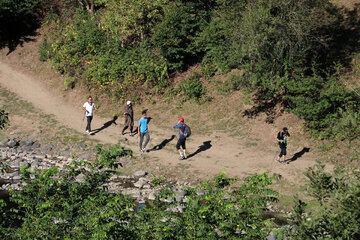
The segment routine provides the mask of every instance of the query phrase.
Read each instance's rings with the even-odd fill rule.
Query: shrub
[[[358,239],[360,236],[360,218],[358,217],[360,213],[360,201],[359,197],[360,181],[357,170],[345,170],[345,166],[339,165],[331,172],[326,172],[323,164],[319,163],[308,169],[305,174],[309,180],[308,190],[311,196],[315,197],[321,207],[313,208],[308,212],[306,208],[308,202],[295,197],[295,204],[292,217],[292,223],[295,227],[297,231],[289,231],[288,234],[296,239]]]
[[[9,122],[8,113],[3,110],[0,109],[0,129],[2,129],[6,128],[9,124]]]
[[[200,80],[201,75],[195,72],[196,73],[194,73],[183,81],[180,85],[180,88],[188,99],[193,99],[198,101],[206,92],[206,91],[203,85]]]
[[[46,38],[43,38],[41,43],[39,47],[39,60],[43,62],[47,61],[51,56],[51,44],[48,43]]]

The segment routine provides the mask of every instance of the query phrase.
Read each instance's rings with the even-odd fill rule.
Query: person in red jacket
[[[185,127],[184,118],[179,118],[178,121],[177,125],[176,125],[172,128],[177,129],[179,129],[179,137],[178,141],[176,145],[176,149],[177,149],[180,155],[179,160],[182,160],[187,158],[186,153],[186,138],[184,135]],[[182,151],[181,149],[182,147]]]

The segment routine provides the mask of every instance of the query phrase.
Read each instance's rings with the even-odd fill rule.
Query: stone
[[[43,147],[42,151],[45,153],[46,153],[50,152],[53,148],[54,146],[51,144],[47,144]]]
[[[19,146],[19,142],[13,139],[10,139],[7,144],[7,146],[13,148],[14,147]]]
[[[181,192],[180,190],[176,196],[175,195],[175,199],[177,202],[181,202],[184,198],[186,196],[187,192],[186,190],[181,190]]]
[[[77,143],[76,145],[81,148],[85,148],[88,146],[86,144],[82,143]]]
[[[27,168],[31,165],[27,162],[20,162],[19,164],[20,168],[23,167],[25,167]]]
[[[148,196],[148,199],[152,201],[156,199],[155,192],[155,191],[151,192],[150,192]]]
[[[134,173],[134,178],[137,178],[138,179],[145,176],[147,173],[144,171],[138,171]]]
[[[277,236],[275,235],[271,234],[267,236],[266,239],[269,240],[276,240],[277,238]]]
[[[19,141],[21,142],[19,143],[21,147],[31,147],[32,146],[34,142],[29,140],[21,140],[23,141]]]
[[[138,188],[142,188],[147,182],[148,181],[144,178],[140,178],[135,184],[134,182],[134,186]]]
[[[85,175],[81,173],[80,174],[76,176],[75,181],[81,183],[85,182],[84,181]]]
[[[33,149],[34,148],[40,148],[41,145],[39,144],[41,143],[35,142],[32,144]]]
[[[201,189],[199,189],[196,194],[199,196],[206,194],[205,193],[205,191]]]

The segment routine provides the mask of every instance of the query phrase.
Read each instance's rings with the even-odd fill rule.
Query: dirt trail
[[[274,145],[268,147],[247,145],[245,141],[222,133],[215,132],[208,136],[204,136],[193,134],[187,145],[189,152],[192,157],[186,160],[182,161],[177,160],[178,156],[174,149],[174,144],[178,141],[176,137],[167,144],[165,148],[147,153],[151,160],[150,162],[156,165],[175,166],[178,164],[188,165],[191,169],[198,170],[199,176],[211,176],[219,173],[223,168],[229,176],[237,176],[242,177],[252,173],[262,173],[266,171],[275,172],[280,174],[290,182],[297,183],[302,176],[302,172],[309,166],[314,165],[314,157],[312,153],[306,153],[296,160],[288,164],[280,164],[273,161],[276,148]],[[66,102],[59,96],[54,95],[48,90],[37,80],[25,74],[16,71],[6,64],[0,61],[0,85],[17,94],[24,99],[43,111],[48,114],[53,114],[57,120],[67,126],[80,132],[84,132],[85,124],[83,120],[83,112],[80,106],[76,107]],[[158,128],[150,123],[149,126],[151,138],[150,144],[150,148],[177,134],[175,130],[171,131],[171,123],[164,123],[165,126]],[[123,119],[119,119],[120,124],[107,127],[91,137],[99,140],[105,143],[116,143],[120,137]],[[102,118],[95,115],[92,125],[93,130],[94,129],[103,127],[105,123],[111,120]],[[138,137],[129,137],[127,134],[128,143],[127,147],[138,153]],[[295,148],[288,151],[293,154],[300,151],[302,146]],[[168,127],[169,131],[164,130],[164,127]],[[269,134],[274,135],[270,130]]]

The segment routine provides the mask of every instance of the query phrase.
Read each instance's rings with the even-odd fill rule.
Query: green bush
[[[200,80],[201,75],[195,72],[190,76],[185,79],[180,85],[180,88],[185,95],[188,99],[193,99],[198,101],[201,97],[203,97],[206,92],[206,91],[203,85]]]
[[[6,128],[9,124],[9,122],[8,113],[3,110],[0,110],[0,129],[2,129]]]
[[[104,164],[93,164],[83,161],[71,163],[65,170],[60,170],[54,167],[43,171],[37,170],[31,174],[29,168],[22,168],[22,174],[21,191],[11,191],[8,202],[0,200],[0,236],[4,239],[235,239],[239,238],[248,239],[260,239],[265,237],[270,231],[266,225],[268,221],[263,219],[261,215],[266,209],[268,202],[275,201],[278,193],[268,188],[274,178],[269,178],[267,174],[250,176],[245,179],[240,187],[230,187],[235,179],[228,178],[223,174],[216,178],[214,183],[206,181],[193,188],[183,187],[187,194],[186,201],[181,204],[183,211],[174,213],[168,209],[179,207],[177,203],[164,202],[161,198],[169,198],[175,196],[173,183],[161,189],[155,201],[150,201],[137,212],[134,200],[130,197],[120,193],[114,194],[104,191],[113,171],[103,171]],[[97,151],[103,162],[125,154],[120,148],[105,150],[98,147]],[[106,166],[111,168],[112,162],[107,161]],[[81,174],[83,181],[75,181]]]
[[[48,43],[46,38],[43,38],[41,43],[39,47],[39,60],[43,62],[47,61],[51,56],[51,44]]]
[[[117,167],[119,159],[126,156],[131,157],[133,156],[133,152],[130,150],[128,150],[123,147],[119,145],[112,146],[105,149],[103,145],[100,144],[96,146],[96,160],[94,164],[97,167],[102,167],[107,166],[113,168]]]
[[[360,181],[357,170],[351,170],[347,165],[348,171],[344,166],[339,165],[331,172],[326,172],[324,163],[319,163],[308,169],[305,174],[309,180],[308,189],[311,196],[315,197],[320,205],[315,208],[307,209],[308,201],[302,200],[295,198],[295,204],[292,219],[292,223],[295,227],[297,231],[289,231],[288,235],[293,236],[294,239],[358,239],[360,236],[360,220],[359,216],[360,212],[360,201],[359,197],[360,191]]]

